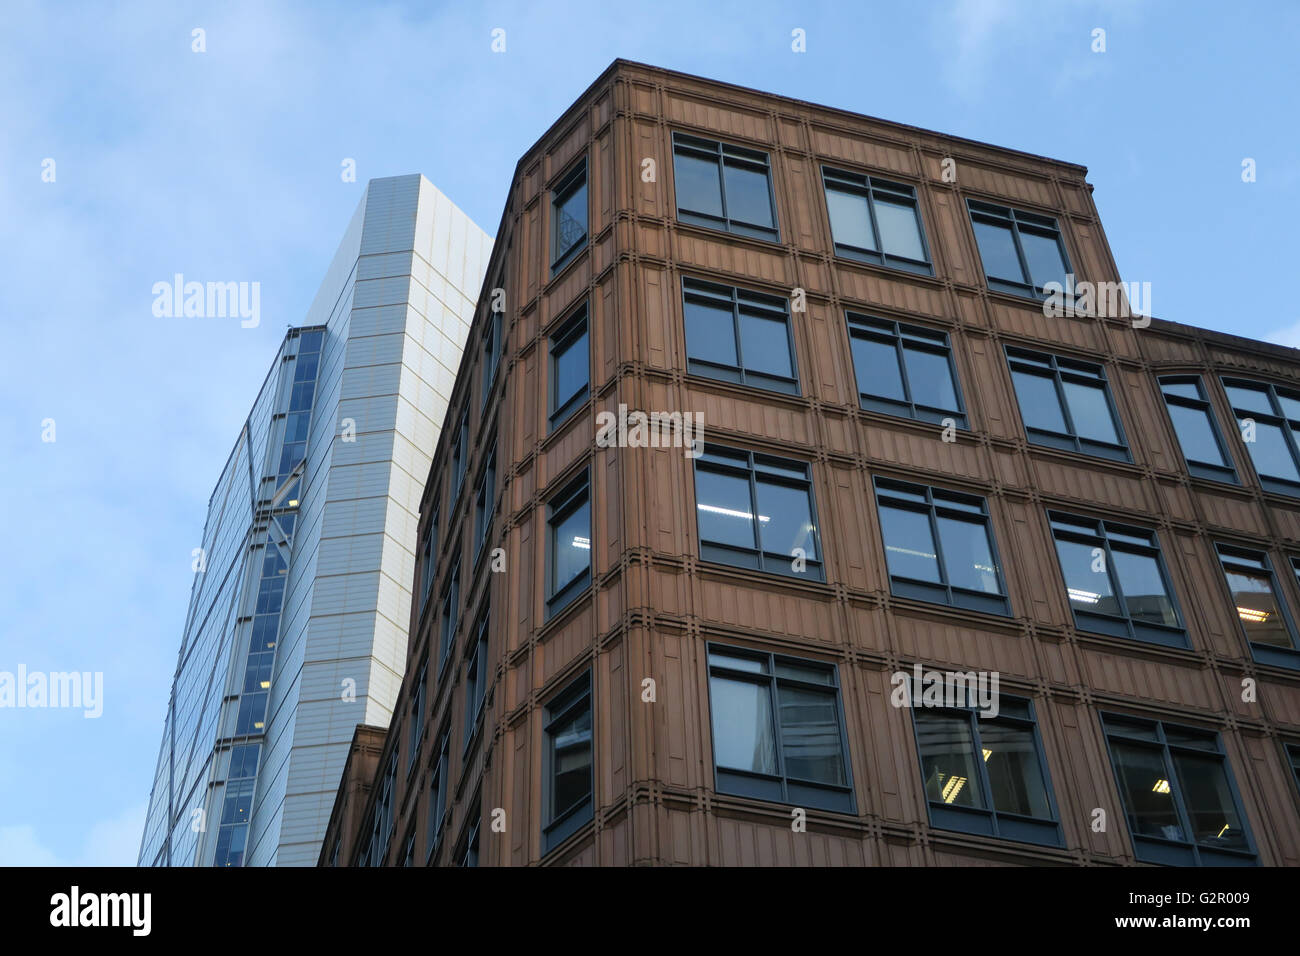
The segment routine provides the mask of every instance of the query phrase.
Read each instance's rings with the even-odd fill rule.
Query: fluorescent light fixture
[[[1264,623],[1268,621],[1270,617],[1269,612],[1257,609],[1238,606],[1236,609],[1240,620],[1250,623]]]
[[[1170,785],[1168,780],[1162,778],[1157,780],[1151,791],[1153,792],[1165,794],[1170,793]]]
[[[958,776],[954,776],[949,778],[942,791],[942,797],[945,803],[953,803],[959,793],[966,783],[968,778]]]
[[[572,540],[572,547],[585,550],[590,550],[590,541],[588,538],[575,536]]]
[[[982,751],[984,761],[987,762],[993,754],[992,750],[988,748],[983,748]]]
[[[895,546],[887,545],[887,551],[918,557],[930,559],[935,559],[936,555],[932,552],[927,552],[911,549]]]
[[[696,509],[704,511],[725,516],[742,518],[748,520],[753,520],[752,513],[699,503]],[[770,522],[770,516],[759,515],[759,522]]]
[[[1075,588],[1067,588],[1068,595],[1071,600],[1096,605],[1100,599],[1100,594]]]

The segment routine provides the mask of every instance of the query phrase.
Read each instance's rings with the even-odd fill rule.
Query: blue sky
[[[103,671],[103,716],[85,720],[79,711],[0,709],[0,863],[134,864],[208,497],[286,326],[300,324],[368,178],[421,171],[491,234],[518,157],[614,58],[619,56],[1084,164],[1123,279],[1150,282],[1157,316],[1300,346],[1300,307],[1272,281],[1296,274],[1300,155],[1293,96],[1300,4],[939,0],[923,3],[603,3],[544,4],[222,4],[49,5],[7,3],[0,43],[0,436],[0,671]],[[261,283],[261,325],[247,330],[235,319],[154,318],[152,285],[179,272],[196,279]],[[356,159],[358,183],[341,181],[343,159]],[[1257,182],[1241,182],[1241,161],[1256,160]],[[806,31],[807,53],[790,51],[793,29]],[[191,52],[193,28],[206,30],[206,53]],[[506,30],[506,52],[491,52],[492,29]],[[1091,52],[1096,27],[1106,29],[1106,53]],[[43,419],[55,419],[55,442],[41,441]],[[55,182],[41,181],[44,159],[55,160]]]

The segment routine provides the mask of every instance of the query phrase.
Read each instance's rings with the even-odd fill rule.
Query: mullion
[[[777,684],[775,669],[775,656],[769,652],[766,656],[768,664],[769,706],[772,716],[776,758],[777,762],[777,773],[780,778],[783,802],[789,802],[789,786],[785,766],[782,727],[780,719],[780,711],[779,688]],[[757,511],[754,518],[757,524]]]
[[[993,821],[994,833],[998,835],[999,829],[997,823],[998,812],[993,800],[991,787],[985,762],[983,758],[982,738],[979,729],[980,722],[977,713],[968,707],[965,710],[971,728],[974,751],[972,757],[980,778],[980,784],[985,803]]]
[[[751,522],[754,530],[757,547],[757,553],[759,569],[763,569],[765,553],[757,499],[757,483],[752,453],[749,457],[748,478],[751,502]]]
[[[952,604],[952,586],[948,575],[938,528],[936,512],[931,489],[926,487],[926,508],[931,529],[932,538],[936,554],[936,561],[949,604]]]
[[[898,332],[897,324],[895,322],[893,339],[896,353],[896,359],[899,365],[901,382],[903,387],[905,401],[909,407],[910,414],[915,418],[916,406],[912,396],[906,361],[906,355],[903,343],[902,337]]]

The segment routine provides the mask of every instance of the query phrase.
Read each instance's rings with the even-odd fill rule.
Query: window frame
[[[481,559],[491,526],[495,518],[498,497],[497,458],[497,437],[495,432],[484,445],[485,449],[474,493],[475,509],[475,562]]]
[[[470,451],[469,432],[469,409],[467,405],[461,413],[452,449],[450,502],[449,507],[449,514],[454,513],[460,494],[464,487]]]
[[[544,704],[542,709],[543,763],[543,805],[541,829],[542,855],[546,855],[594,819],[596,764],[594,685],[591,670],[587,670],[567,683]],[[555,805],[556,740],[552,730],[556,725],[569,722],[585,706],[589,714],[590,724],[587,743],[590,749],[590,758],[587,796],[558,811]]]
[[[851,750],[847,730],[843,691],[839,678],[837,664],[817,659],[765,651],[716,641],[707,641],[705,654],[706,687],[708,695],[710,748],[714,774],[714,788],[719,793],[852,815],[857,813]],[[780,716],[779,688],[783,685],[831,696],[835,702],[841,761],[845,776],[845,784],[831,784],[792,777],[786,770],[786,756]],[[715,676],[738,683],[767,686],[771,725],[774,738],[777,774],[720,766],[717,756],[717,725],[715,721],[712,683]],[[821,670],[830,674],[831,683],[816,683],[777,673],[777,663],[787,663],[796,667]],[[757,673],[714,662],[714,656],[765,662],[766,673]]]
[[[1006,617],[1013,615],[1008,585],[1001,559],[987,497],[941,487],[921,484],[875,474],[871,479],[891,595],[899,597]],[[972,524],[971,517],[979,514],[994,563],[994,572],[1001,590],[998,594],[952,585],[948,571],[937,519],[942,516]],[[882,503],[894,508],[926,515],[936,552],[936,562],[941,581],[937,583],[895,574],[889,570],[888,552],[890,544],[885,535],[884,523],[879,514]],[[962,504],[979,507],[978,512],[963,508]],[[918,501],[906,495],[923,497],[924,501]]]
[[[1064,276],[1074,275],[1074,270],[1058,217],[1033,212],[975,198],[969,196],[966,200],[967,213],[982,271],[988,290],[1040,301],[1047,298],[1049,294],[1033,284],[1033,278],[1021,238],[1021,225],[1053,234],[1065,269]],[[984,266],[984,254],[974,227],[978,217],[982,217],[986,225],[1009,228],[1022,276],[1029,281],[1021,282],[990,276]]]
[[[503,343],[504,311],[491,310],[490,303],[486,315],[482,346],[482,376],[480,400],[480,408],[486,411],[488,400],[503,358]]]
[[[406,774],[408,779],[416,763],[416,757],[419,751],[425,725],[425,713],[427,701],[428,659],[427,652],[421,661],[416,680],[412,684],[411,702],[408,717]]]
[[[671,137],[673,168],[674,205],[677,222],[773,243],[780,243],[780,222],[778,214],[772,163],[768,152],[674,130]],[[725,170],[729,160],[733,166],[757,173],[761,169],[766,176],[772,227],[731,218],[728,211]],[[721,216],[682,208],[676,159],[680,153],[699,159],[713,161],[717,168]]]
[[[1033,698],[1012,694],[1000,694],[997,717],[982,717],[979,706],[935,707],[919,705],[921,694],[914,690],[911,695],[912,727],[921,785],[921,798],[925,801],[930,825],[937,829],[968,833],[1017,842],[1052,847],[1064,847],[1064,835]],[[1050,817],[1040,818],[996,809],[985,760],[980,759],[983,749],[979,727],[982,720],[1012,724],[1031,733]],[[917,711],[964,717],[970,722],[972,765],[976,767],[985,808],[973,808],[932,801],[925,792],[925,761],[917,719]],[[1023,708],[1023,714],[1013,712]]]
[[[1258,865],[1258,851],[1220,732],[1201,727],[1104,710],[1098,714],[1118,799],[1135,857],[1141,862],[1178,866],[1227,865],[1250,866]],[[1172,758],[1173,753],[1217,756],[1220,760],[1234,809],[1241,824],[1249,851],[1206,847],[1193,840],[1180,841],[1135,833],[1125,791],[1122,786],[1113,743],[1116,738],[1126,745],[1160,753],[1179,825],[1188,836],[1193,832],[1183,795],[1183,784]],[[1169,742],[1165,727],[1175,728],[1185,735],[1195,735],[1215,745],[1213,750]],[[1124,723],[1147,725],[1155,739],[1122,730]]]
[[[456,633],[460,624],[460,574],[461,566],[458,542],[456,558],[440,598],[439,639],[439,651],[438,674],[440,681],[453,657],[456,640]]]
[[[421,590],[418,616],[423,616],[433,592],[433,586],[436,580],[436,559],[438,555],[438,539],[440,515],[439,505],[435,503],[430,520],[427,524],[422,551],[421,582]]]
[[[787,298],[683,275],[681,284],[682,327],[686,354],[686,372],[690,375],[793,396],[802,395],[793,319]],[[785,326],[792,375],[788,377],[746,369],[745,364],[741,320],[742,312],[746,311],[772,320],[779,314]],[[692,301],[718,308],[726,307],[732,314],[732,334],[738,365],[730,366],[709,360],[692,357],[687,306]]]
[[[1214,550],[1219,563],[1224,585],[1229,597],[1229,608],[1237,608],[1227,574],[1230,569],[1249,576],[1267,576],[1272,594],[1291,643],[1290,649],[1253,642],[1237,614],[1238,632],[1246,642],[1254,660],[1258,663],[1296,670],[1300,668],[1300,634],[1297,630],[1281,585],[1280,577],[1274,568],[1267,549],[1235,544],[1227,541],[1213,540]]]
[[[587,158],[585,154],[572,164],[550,188],[550,275],[553,279],[588,246],[590,235],[590,197]],[[563,249],[559,249],[559,208],[580,188],[585,190],[583,234]]]
[[[547,500],[546,509],[545,563],[546,567],[546,621],[550,620],[575,601],[592,586],[593,572],[594,544],[592,540],[592,493],[589,469],[584,469]],[[584,505],[587,505],[589,553],[587,567],[566,582],[558,582],[555,578],[556,526]]]
[[[1189,634],[1157,530],[1136,525],[1047,508],[1048,530],[1051,535],[1063,590],[1077,630],[1183,649],[1192,649]],[[1114,570],[1111,531],[1131,537],[1146,537],[1150,543],[1145,545],[1121,539],[1119,550],[1154,558],[1168,599],[1178,622],[1177,627],[1133,620],[1125,593]],[[1061,535],[1066,535],[1065,540],[1104,551],[1105,572],[1117,605],[1124,610],[1122,616],[1078,610],[1070,600],[1070,588],[1057,544]],[[1086,522],[1098,530],[1090,532],[1081,529]],[[1072,527],[1059,529],[1058,522]]]
[[[850,357],[861,409],[869,411],[942,425],[945,419],[951,418],[961,430],[968,430],[968,423],[954,350],[948,333],[850,310],[845,312],[850,344]],[[934,355],[942,355],[947,362],[957,406],[956,410],[944,410],[918,403],[913,396],[905,356],[907,343]],[[901,401],[865,392],[853,348],[854,338],[873,340],[883,345],[893,345],[905,398]]]
[[[477,735],[480,719],[485,709],[487,692],[488,646],[490,622],[490,611],[486,603],[477,617],[474,628],[474,644],[466,659],[466,678],[465,719],[463,751],[468,752]]]
[[[554,432],[572,416],[590,398],[591,390],[590,328],[588,303],[584,301],[565,318],[548,337],[548,434]],[[558,377],[557,372],[559,357],[578,345],[577,339],[582,339],[585,345],[587,361],[587,376],[585,384],[563,399],[557,394]]]
[[[1300,499],[1300,481],[1264,474],[1260,471],[1251,447],[1255,443],[1246,442],[1241,435],[1240,426],[1244,419],[1278,428],[1297,472],[1300,472],[1300,420],[1289,418],[1282,408],[1279,395],[1284,394],[1293,401],[1300,401],[1300,389],[1293,389],[1264,380],[1230,375],[1220,375],[1219,380],[1237,425],[1238,435],[1246,449],[1246,455],[1261,487],[1266,491]],[[1262,392],[1271,408],[1271,413],[1240,409],[1234,404],[1229,387]]]
[[[920,207],[919,192],[916,186],[821,163],[820,167],[824,201],[835,256],[882,267],[927,276],[934,276],[933,259]],[[877,191],[899,204],[910,203],[915,217],[924,260],[917,260],[884,252],[876,207]],[[859,195],[866,200],[870,224],[878,249],[868,250],[838,241],[835,237],[835,226],[829,199],[832,183],[837,191]]]
[[[695,498],[695,536],[701,561],[792,578],[824,582],[826,557],[823,549],[811,463],[805,461],[708,442],[703,445],[702,453],[693,460],[693,491]],[[766,551],[762,544],[761,525],[755,518],[758,514],[758,474],[771,484],[802,490],[807,494],[814,542],[817,550],[817,558],[805,557],[805,571],[794,571],[792,564],[795,556]],[[698,476],[701,465],[707,470],[747,480],[749,484],[749,513],[758,545],[751,549],[721,542],[706,541],[700,534]],[[805,477],[797,478],[782,472],[781,468],[791,471],[802,468]],[[745,464],[738,463],[743,456]]]
[[[1123,423],[1103,364],[1007,344],[1004,349],[1012,387],[1027,442],[1032,445],[1099,457],[1131,464],[1133,460]],[[1080,436],[1063,386],[1067,379],[1082,384],[1101,384],[1104,398],[1119,444]],[[1068,431],[1063,433],[1031,426],[1026,422],[1020,394],[1015,381],[1016,371],[1052,381],[1062,419]]]
[[[447,800],[450,783],[450,753],[449,749],[450,725],[443,728],[438,737],[430,772],[429,785],[430,791],[426,825],[428,829],[426,836],[426,863],[431,864],[441,846],[446,829]],[[437,793],[433,789],[435,781],[439,787]]]
[[[1241,485],[1232,455],[1221,431],[1218,420],[1199,374],[1169,374],[1157,376],[1157,384],[1187,472],[1191,477],[1234,485]],[[1188,457],[1183,439],[1171,412],[1171,405],[1204,413],[1214,439],[1226,466],[1192,459]],[[1165,385],[1193,385],[1199,396],[1197,400],[1165,391]]]

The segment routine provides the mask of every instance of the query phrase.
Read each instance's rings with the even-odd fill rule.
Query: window
[[[874,483],[892,595],[950,605],[995,614],[1010,615],[1010,606],[1000,569],[985,498],[883,478],[876,478]]]
[[[428,809],[426,857],[431,860],[437,849],[442,836],[449,784],[449,731],[444,730],[440,737],[435,754],[435,759],[430,778],[430,791]]]
[[[363,853],[362,866],[382,866],[392,837],[394,828],[393,805],[396,782],[398,753],[395,746],[390,754],[385,771],[372,811],[371,819],[372,823],[367,848]]]
[[[547,853],[578,830],[593,818],[593,770],[591,677],[589,671],[570,684],[546,706],[544,711],[545,759],[545,797],[542,853]]]
[[[1238,483],[1236,472],[1219,430],[1214,414],[1204,392],[1200,376],[1165,376],[1158,378],[1162,394],[1190,475],[1216,481]]]
[[[402,861],[400,865],[403,867],[412,867],[414,864],[414,856],[415,834],[413,830],[406,835],[401,856]]]
[[[809,464],[746,451],[706,445],[695,463],[696,516],[702,560],[797,577],[824,580]]]
[[[678,219],[682,222],[728,231],[740,235],[775,241],[779,239],[771,181],[769,159],[766,153],[674,132],[674,173]]]
[[[1062,237],[1056,219],[974,200],[968,200],[968,209],[989,289],[1024,296],[1045,297],[1044,287],[1047,282],[1057,282],[1064,289],[1072,272]]]
[[[502,341],[503,311],[488,311],[482,346],[482,364],[481,407],[485,407],[502,355],[503,348]]]
[[[709,690],[716,787],[720,792],[846,813],[856,812],[836,667],[818,662],[712,644],[708,646]]]
[[[587,308],[585,304],[551,336],[549,352],[549,424],[551,430],[568,418],[575,409],[587,401],[590,383]]]
[[[268,696],[268,692],[244,693],[237,713],[235,736],[262,734],[265,728],[265,719]]]
[[[468,408],[466,408],[461,417],[454,441],[452,456],[452,484],[450,497],[449,512],[454,512],[459,493],[463,485],[469,456],[469,441]]]
[[[1262,487],[1266,490],[1292,496],[1300,496],[1300,448],[1297,436],[1300,431],[1300,392],[1260,382],[1223,378],[1222,383],[1238,420],[1239,427]]]
[[[435,560],[437,552],[439,514],[436,505],[432,516],[426,529],[426,533],[422,550],[421,565],[420,609],[422,613],[426,604],[433,585],[435,574]]]
[[[689,279],[683,279],[683,301],[688,373],[796,395],[799,390],[793,335],[785,298]]]
[[[464,745],[467,749],[473,738],[485,699],[487,680],[489,619],[489,614],[486,606],[479,619],[476,631],[476,638],[473,651],[466,665],[466,699]]]
[[[439,650],[439,674],[444,671],[451,656],[455,634],[458,624],[459,598],[459,559],[457,561],[443,596]],[[459,552],[459,544],[456,551]]]
[[[1137,859],[1143,862],[1172,865],[1255,865],[1255,852],[1217,732],[1120,715],[1102,714],[1112,765]]]
[[[947,333],[851,313],[847,317],[852,355],[862,409],[937,423],[950,418],[962,429],[967,424],[951,349]]]
[[[462,867],[477,867],[479,863],[479,853],[481,814],[481,808],[476,813],[463,838],[457,858],[458,865]],[[481,798],[477,794],[473,802],[477,806]]]
[[[480,476],[475,496],[475,555],[479,555],[488,537],[488,531],[494,514],[496,501],[496,446],[494,437],[488,444],[482,472]]]
[[[552,255],[551,274],[556,274],[586,246],[588,230],[587,173],[585,157],[553,187],[551,205],[551,245]]]
[[[1300,653],[1297,649],[1296,633],[1281,596],[1277,580],[1266,552],[1219,543],[1216,548],[1240,625],[1250,645],[1254,658],[1261,663],[1300,669]]]
[[[414,765],[423,733],[427,684],[427,658],[421,661],[417,677],[413,686],[412,699],[408,721],[407,760],[407,770],[408,774]]]
[[[247,833],[255,791],[255,780],[250,776],[229,780],[224,787],[220,823],[213,866],[220,867],[242,867],[247,839]]]
[[[1285,749],[1287,759],[1298,788],[1300,788],[1300,744],[1286,744]]]
[[[1169,583],[1155,531],[1049,511],[1049,517],[1067,594],[1078,629],[1184,648],[1190,646]]]
[[[1008,348],[1006,352],[1023,422],[1030,443],[1131,462],[1123,431],[1111,398],[1105,373],[1101,365],[1015,348]]]
[[[836,255],[928,275],[933,274],[927,249],[915,191],[913,187],[855,173],[823,167],[822,171],[825,194]]]
[[[589,476],[585,473],[556,495],[548,505],[548,559],[547,618],[551,617],[587,588],[591,579],[591,518],[589,496]]]
[[[920,706],[920,694],[915,693],[912,710],[922,776],[931,824],[937,828],[962,831],[1041,845],[1062,846],[1063,840],[1031,702],[1017,697],[1000,697],[995,717],[973,707],[947,708]]]

